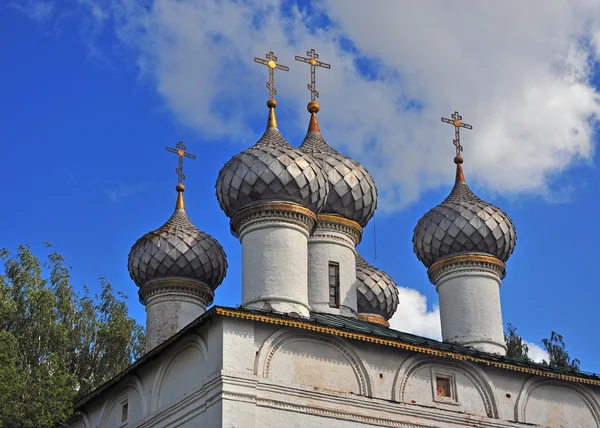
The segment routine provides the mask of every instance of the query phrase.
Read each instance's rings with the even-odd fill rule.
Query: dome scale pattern
[[[219,243],[209,235],[196,228],[191,222],[183,209],[177,209],[168,221],[157,230],[147,233],[134,244],[129,254],[128,261],[128,267],[131,277],[137,285],[141,287],[149,282],[164,278],[174,278],[189,279],[201,282],[209,287],[214,291],[221,283],[226,275],[227,263],[225,252]]]
[[[375,314],[380,316],[387,321],[392,317],[396,310],[399,302],[399,294],[398,287],[388,274],[372,266],[357,254],[356,263],[357,287],[357,304],[358,314]]]
[[[419,221],[414,230],[413,241],[415,253],[421,262],[428,268],[436,261],[444,257],[469,252],[477,252],[491,255],[504,262],[508,259],[514,250],[517,238],[514,224],[508,215],[500,209],[478,198],[469,188],[464,179],[461,165],[457,163],[457,180],[450,194],[442,203],[425,214]]]
[[[360,226],[365,227],[374,214],[377,207],[377,190],[374,180],[365,167],[348,157],[338,152],[326,143],[319,130],[315,112],[312,113],[309,129],[304,140],[299,149],[312,155],[320,161],[330,186],[329,194],[321,213],[335,214],[357,222]]]
[[[329,189],[328,183],[319,162],[310,155],[292,147],[283,137],[276,127],[270,126],[255,145],[232,157],[224,166],[219,173],[216,185],[216,193],[220,206],[228,217],[232,217],[241,209],[252,204],[277,201],[296,203],[317,213],[321,210],[326,200]]]

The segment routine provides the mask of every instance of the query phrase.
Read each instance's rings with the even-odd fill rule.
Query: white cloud
[[[43,22],[47,21],[53,17],[55,10],[55,2],[51,1],[37,0],[16,0],[8,4],[11,6],[25,14],[28,18],[38,21]]]
[[[277,73],[280,105],[296,110],[295,117],[280,117],[280,126],[284,135],[305,127],[308,68],[292,59],[313,46],[321,55],[321,59],[332,64],[331,71],[317,71],[322,104],[321,121],[323,133],[331,144],[346,151],[371,168],[381,191],[381,209],[396,210],[417,199],[423,191],[452,181],[453,130],[439,120],[458,109],[475,130],[462,132],[467,179],[499,192],[529,192],[543,194],[550,200],[562,200],[571,189],[562,189],[562,181],[551,179],[577,162],[590,162],[594,152],[592,117],[600,114],[600,97],[590,82],[591,61],[600,58],[600,1],[586,0],[574,3],[561,0],[492,2],[466,1],[451,4],[439,1],[405,3],[381,0],[365,14],[365,0],[331,0],[313,9],[327,14],[333,23],[325,27],[293,6],[282,13],[279,0],[79,0],[79,5],[88,10],[98,30],[111,22],[120,40],[131,48],[144,75],[151,78],[176,118],[207,136],[222,137],[248,145],[256,135],[249,135],[249,123],[265,116],[266,71],[251,59],[273,49],[281,62],[292,67],[291,73]],[[374,59],[373,78],[363,77],[355,65],[358,57]],[[339,47],[345,39],[353,43],[358,52]],[[412,100],[421,108],[403,111]]]
[[[280,120],[282,132],[305,126],[308,70],[291,58],[314,46],[332,66],[331,71],[317,71],[322,104],[321,122],[325,137],[335,146],[343,147],[372,169],[382,193],[382,208],[390,210],[407,205],[425,190],[452,181],[452,129],[438,120],[458,109],[475,130],[463,132],[467,178],[500,192],[535,192],[549,195],[549,179],[578,161],[590,161],[594,151],[590,118],[600,112],[600,98],[590,83],[590,56],[599,57],[600,3],[590,0],[574,3],[563,1],[493,3],[468,1],[450,4],[438,1],[412,3],[410,8],[401,2],[383,1],[364,14],[364,0],[328,1],[324,9],[335,25],[313,31],[306,30],[312,19],[297,10],[282,14],[277,0],[259,0],[243,2],[207,0],[156,0],[147,8],[141,0],[112,3],[119,36],[137,52],[139,65],[155,79],[157,87],[178,119],[204,133],[245,141],[256,136],[247,136],[248,122],[264,116],[266,72],[251,60],[272,49],[293,71],[277,75],[280,101],[298,110],[297,118]],[[360,54],[379,61],[375,81],[362,77],[354,64],[358,54],[340,49],[341,38],[352,40]],[[417,111],[400,111],[407,100],[415,100],[423,107]]]
[[[542,348],[538,345],[532,342],[524,341],[527,346],[529,350],[528,354],[531,359],[536,362],[540,363],[544,360],[549,361],[549,356],[547,352]]]
[[[427,298],[416,290],[402,287],[398,287],[399,293],[399,304],[396,312],[390,320],[390,327],[396,330],[423,336],[437,340],[441,340],[441,332],[439,308],[437,305],[428,311],[427,302]]]
[[[115,188],[108,188],[104,191],[106,195],[110,200],[114,202],[120,199],[125,198],[135,193],[139,192],[144,191],[150,187],[148,183],[144,182],[132,185],[127,185],[122,182]]]

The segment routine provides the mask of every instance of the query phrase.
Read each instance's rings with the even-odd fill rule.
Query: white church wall
[[[195,331],[191,332],[162,354],[157,360],[150,361],[135,374],[125,378],[83,408],[82,416],[71,425],[86,428],[164,427],[174,424],[181,426],[196,426],[201,421],[208,426],[220,426],[222,410],[220,400],[208,400],[207,396],[211,396],[220,389],[219,376],[222,364],[223,347],[222,342],[222,326],[219,318]],[[127,407],[127,419],[122,421],[124,403]]]
[[[155,378],[153,409],[158,409],[176,400],[180,399],[198,386],[203,384],[206,378],[206,358],[208,353],[206,345],[201,337],[195,334],[188,337],[171,353],[170,358],[162,363]]]
[[[255,373],[261,377],[287,384],[311,386],[318,389],[348,393],[367,396],[371,395],[369,378],[365,368],[361,362],[360,357],[343,341],[338,338],[285,329],[281,329],[272,334],[259,348],[255,365]]]
[[[230,377],[238,370],[247,376],[249,363],[253,360],[256,384],[249,387],[256,409],[247,412],[256,421],[256,425],[226,425],[231,426],[294,426],[304,420],[304,426],[337,426],[329,418],[338,416],[322,415],[328,420],[306,424],[331,405],[326,400],[334,396],[341,403],[347,403],[338,410],[347,415],[340,418],[346,422],[356,419],[365,420],[358,426],[398,426],[393,422],[368,422],[369,417],[389,419],[394,412],[398,413],[397,420],[405,421],[411,412],[420,413],[421,421],[430,420],[432,425],[422,426],[459,426],[473,420],[493,418],[498,426],[514,426],[530,420],[552,427],[571,426],[600,426],[597,408],[600,398],[598,391],[569,382],[557,382],[567,388],[571,385],[587,392],[587,401],[570,391],[536,392],[523,410],[518,411],[518,399],[529,379],[546,379],[538,377],[457,360],[381,346],[366,342],[353,341],[293,328],[257,323],[250,329],[251,322],[225,319],[226,340],[246,355],[225,354],[225,365],[230,367]],[[374,408],[356,408],[356,403],[350,402],[359,396],[372,397],[374,402],[386,409],[388,417],[377,416]],[[436,390],[438,377],[448,379],[452,397],[439,397]],[[310,395],[309,410],[299,405],[291,390]],[[446,425],[432,422],[441,414],[447,414],[442,420],[451,421]],[[555,400],[548,400],[544,393],[554,396]],[[313,416],[301,415],[305,410]],[[226,361],[231,358],[235,363],[230,364]],[[270,410],[263,410],[263,402]],[[574,420],[581,425],[571,425]],[[526,412],[537,415],[537,419]]]
[[[598,402],[598,395],[594,396],[587,390],[579,385],[561,382],[549,379],[532,378],[525,383],[520,393],[516,404],[515,415],[518,421],[526,423],[539,424],[545,426],[594,427],[600,423],[600,408]]]
[[[235,318],[215,317],[168,349],[155,360],[150,361],[133,375],[127,377],[84,407],[82,416],[71,425],[78,428],[166,427],[170,426],[251,427],[279,426],[308,428],[339,427],[407,426],[448,428],[462,426],[516,427],[526,423],[552,427],[600,427],[600,389],[462,361],[430,355],[288,327]],[[438,376],[449,379],[450,397],[437,397],[436,380]],[[118,420],[124,398],[128,404],[128,419],[123,425]]]

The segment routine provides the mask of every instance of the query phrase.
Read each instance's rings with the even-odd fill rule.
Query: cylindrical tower
[[[329,185],[329,193],[323,208],[317,217],[317,227],[308,240],[308,276],[309,300],[312,311],[352,316],[357,316],[356,265],[356,247],[362,238],[362,229],[374,214],[377,204],[377,190],[373,179],[366,169],[357,162],[341,154],[328,145],[321,134],[317,118],[317,114],[320,108],[319,104],[313,100],[308,104],[307,108],[311,115],[307,134],[299,149],[314,156],[321,164]]]
[[[212,303],[215,289],[220,285],[226,274],[227,264],[225,252],[219,243],[209,235],[197,229],[190,221],[185,211],[183,197],[184,186],[180,182],[177,186],[178,195],[175,212],[165,224],[156,230],[146,234],[133,245],[128,258],[128,267],[131,277],[140,288],[139,293],[140,301],[146,306],[146,350],[149,351],[176,333],[206,311],[206,307]]]
[[[470,346],[482,351],[505,355],[507,350],[504,338],[500,299],[500,284],[505,275],[505,263],[512,253],[516,244],[516,231],[510,217],[500,209],[478,198],[467,186],[462,169],[463,158],[459,155],[460,143],[456,138],[457,154],[454,160],[456,164],[456,180],[450,195],[439,205],[428,212],[418,221],[413,237],[414,250],[418,258],[428,269],[429,279],[436,287],[439,296],[442,336],[444,341]],[[460,120],[456,119],[454,125],[460,127]]]
[[[267,104],[270,112],[266,131],[254,146],[236,155],[221,169],[216,185],[216,192],[221,208],[232,219],[230,224],[233,235],[239,237],[242,247],[242,305],[246,307],[308,316],[310,311],[308,296],[308,260],[307,241],[315,226],[318,213],[326,200],[329,187],[319,163],[310,155],[292,147],[279,132],[275,116],[276,100],[270,99]]]

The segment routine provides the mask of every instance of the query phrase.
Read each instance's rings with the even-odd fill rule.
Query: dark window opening
[[[334,262],[329,262],[329,303],[330,307],[339,308],[340,302],[340,291],[339,268],[339,264]]]
[[[128,403],[126,402],[122,404],[121,418],[121,422],[125,422],[127,420],[128,416]]]

